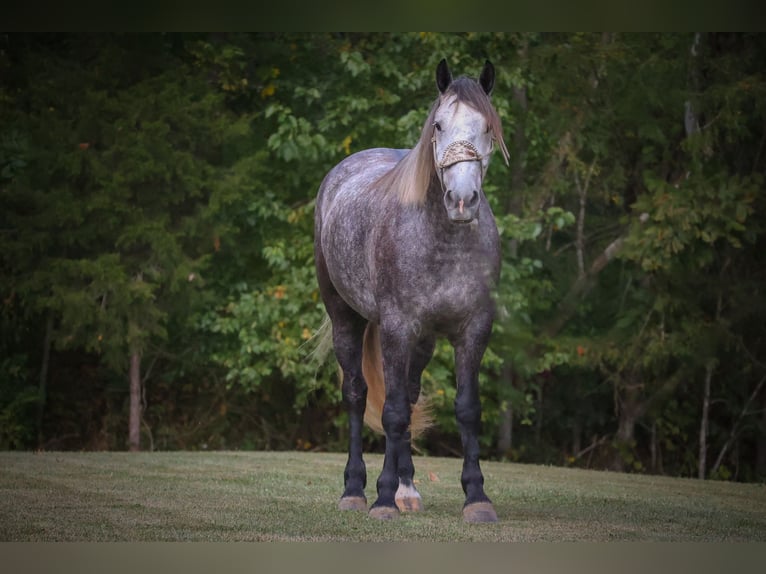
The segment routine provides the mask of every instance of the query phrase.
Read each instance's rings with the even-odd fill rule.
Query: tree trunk
[[[582,432],[580,419],[576,417],[572,424],[572,456],[576,457],[582,448],[581,438]]]
[[[761,402],[761,420],[759,426],[759,431],[757,436],[756,451],[756,475],[762,480],[766,479],[766,393],[763,394]]]
[[[141,379],[140,375],[141,361],[141,356],[139,350],[133,349],[130,356],[129,382],[130,390],[129,421],[128,446],[130,452],[136,452],[140,450],[141,399]]]
[[[766,375],[760,381],[746,402],[740,414],[734,423],[729,436],[722,448],[711,470],[711,474],[716,472],[722,463],[727,450],[734,444],[735,444],[739,433],[740,424],[745,417],[749,414],[751,414],[749,410],[750,405],[759,395],[766,382]]]
[[[699,445],[698,478],[702,480],[706,479],[707,443],[708,425],[712,375],[714,366],[713,362],[709,361],[706,368],[704,384],[702,413],[701,417]]]
[[[646,403],[640,402],[640,386],[633,380],[635,376],[629,375],[627,379],[623,378],[614,384],[621,386],[617,388],[615,394],[616,406],[618,413],[618,427],[615,437],[616,450],[611,465],[612,470],[619,471],[625,471],[625,460],[623,454],[626,450],[633,448],[636,424],[645,411]]]
[[[513,86],[513,98],[515,111],[517,115],[516,127],[513,134],[513,152],[511,162],[511,184],[505,208],[507,213],[519,214],[522,206],[522,192],[524,188],[525,174],[524,167],[527,150],[527,143],[525,129],[525,118],[527,110],[527,90],[525,85]],[[497,449],[499,456],[506,456],[512,449],[513,415],[512,406],[509,399],[506,408],[501,414],[501,422],[498,428],[498,438]],[[500,384],[505,388],[512,388],[514,381],[514,370],[512,364],[507,364],[502,367]],[[518,50],[521,66],[525,66],[528,52],[528,36],[522,35],[521,44]],[[517,258],[518,244],[517,239],[511,239],[508,244],[508,253],[511,259]]]
[[[703,404],[701,416],[700,435],[698,478],[702,480],[706,479],[707,451],[707,439],[709,423],[709,413],[712,377],[715,366],[715,359],[710,359],[706,367],[703,394]],[[716,307],[715,322],[719,323],[721,319],[723,296],[722,292],[719,290]],[[721,270],[721,277],[728,264],[728,259]]]
[[[594,259],[586,275],[577,278],[566,295],[559,304],[557,313],[551,321],[543,327],[542,332],[549,337],[556,336],[576,312],[579,299],[587,292],[593,279],[609,262],[613,260],[622,248],[626,236],[623,235],[612,241],[598,257]]]
[[[631,409],[621,409],[618,424],[618,429],[616,435],[616,442],[618,446],[613,459],[611,467],[613,471],[625,472],[625,462],[622,451],[626,448],[631,448],[635,434],[636,417]]]
[[[540,382],[538,386],[537,398],[536,413],[535,436],[535,444],[539,447],[541,443],[542,429],[543,425],[544,397],[544,383]]]
[[[50,354],[50,350],[52,342],[53,324],[53,312],[49,311],[46,322],[45,332],[43,344],[43,350],[41,367],[39,381],[36,420],[36,424],[37,444],[39,449],[43,449],[44,440],[42,428],[45,406],[47,399],[47,384]]]
[[[577,233],[575,242],[578,267],[578,279],[585,278],[586,273],[585,269],[584,254],[585,245],[584,234],[584,224],[586,208],[587,193],[587,189],[580,187],[578,182],[578,191],[579,209],[577,219]],[[576,181],[579,179],[575,173]]]
[[[578,194],[579,208],[577,218],[577,231],[575,243],[578,267],[578,280],[584,280],[586,276],[584,253],[585,248],[584,225],[586,213],[587,197],[590,180],[596,164],[595,158],[589,167],[584,184],[581,184],[579,175],[576,167],[574,170],[574,178]]]
[[[690,49],[689,78],[688,80],[690,93],[699,93],[699,53],[701,37],[701,33],[695,33],[692,45]],[[688,137],[700,130],[699,123],[693,103],[689,98],[684,103],[684,124],[686,136]]]
[[[501,458],[509,456],[513,446],[513,407],[508,399],[506,408],[501,411],[500,419],[500,424],[498,430],[498,437],[497,448],[498,454]],[[504,371],[510,371],[510,368],[504,366],[503,371],[502,380],[512,385],[513,375]]]

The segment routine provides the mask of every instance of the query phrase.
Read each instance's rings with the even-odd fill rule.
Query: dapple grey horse
[[[485,491],[479,461],[480,403],[477,373],[491,333],[494,311],[491,292],[499,277],[500,249],[497,227],[482,187],[493,149],[499,147],[507,164],[508,157],[499,116],[489,100],[495,77],[494,66],[487,60],[478,81],[464,76],[453,80],[445,59],[436,68],[437,98],[430,111],[417,144],[411,150],[369,149],[348,156],[328,173],[320,186],[315,211],[315,261],[320,292],[332,326],[332,344],[342,371],[342,396],[349,413],[350,441],[340,509],[367,510],[366,473],[362,450],[362,424],[381,425],[386,437],[384,464],[377,482],[377,498],[368,513],[378,519],[391,519],[401,512],[422,510],[421,498],[413,483],[412,436],[424,427],[420,398],[421,376],[434,351],[436,336],[445,336],[454,347],[457,384],[455,407],[464,453],[461,481],[465,496],[463,516],[467,522],[495,522],[498,517]]]

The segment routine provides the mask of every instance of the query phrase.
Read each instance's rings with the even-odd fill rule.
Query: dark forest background
[[[324,174],[347,154],[369,147],[413,146],[436,91],[433,70],[444,56],[455,74],[477,75],[488,57],[499,73],[492,99],[503,120],[512,165],[494,159],[485,185],[504,240],[503,276],[497,295],[500,313],[482,372],[484,456],[497,459],[743,481],[766,480],[766,196],[766,36],[759,34],[501,34],[146,34],[102,35],[0,34],[0,448],[53,450],[300,449],[344,450],[347,436],[335,365],[311,361],[312,336],[323,320],[312,262],[313,199]],[[420,453],[458,455],[461,446],[452,409],[455,390],[451,350],[442,342],[423,378],[438,424],[419,444]],[[382,438],[369,433],[366,448],[381,451]]]

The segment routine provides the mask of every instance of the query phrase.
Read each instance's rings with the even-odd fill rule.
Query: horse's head
[[[469,223],[476,217],[482,197],[482,182],[487,170],[495,141],[499,138],[505,155],[498,115],[489,102],[489,95],[494,85],[495,73],[493,65],[487,60],[478,81],[460,77],[455,82],[444,59],[437,66],[436,79],[440,94],[433,116],[433,132],[432,139],[433,155],[437,174],[443,190],[443,200],[450,220],[454,222]]]

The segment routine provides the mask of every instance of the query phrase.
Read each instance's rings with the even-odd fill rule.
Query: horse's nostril
[[[452,190],[447,190],[446,194],[446,198],[448,202],[452,203],[454,201],[453,194]]]
[[[469,205],[473,206],[474,205],[478,202],[479,198],[479,195],[477,191],[475,189],[472,194],[471,201],[470,199]]]

